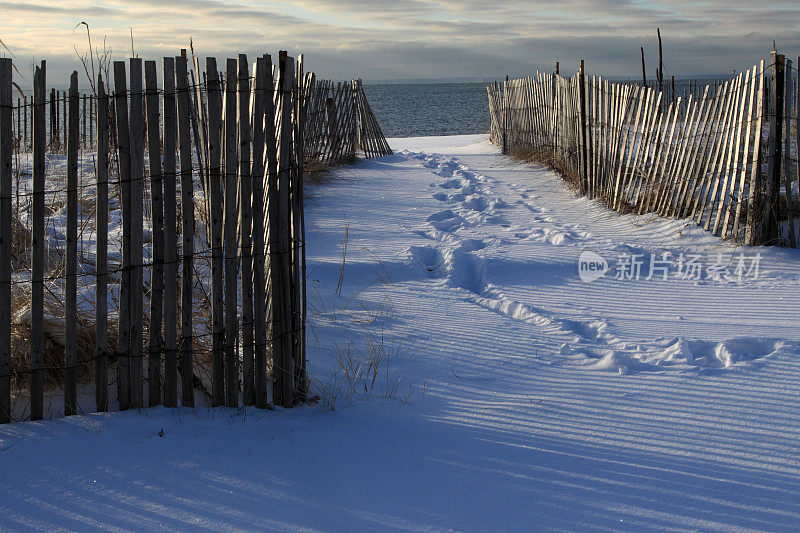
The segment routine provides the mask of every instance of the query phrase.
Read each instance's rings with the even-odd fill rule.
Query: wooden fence
[[[599,198],[617,212],[656,213],[666,216],[688,217],[716,235],[749,244],[786,244],[797,247],[798,189],[798,109],[797,66],[775,51],[770,58],[714,88],[706,85],[700,98],[678,98],[663,107],[663,94],[650,87],[610,82],[599,77],[585,75],[583,64],[572,78],[540,73],[531,77],[496,83],[487,87],[491,121],[490,138],[506,152],[537,160],[552,166],[589,198]]]
[[[12,325],[0,330],[0,421],[149,406],[252,405],[261,408],[293,405],[306,397],[306,304],[303,190],[304,168],[352,161],[359,149],[367,158],[391,153],[370,111],[359,82],[341,85],[349,87],[337,101],[332,84],[303,71],[303,63],[281,52],[275,65],[269,55],[258,57],[252,66],[243,54],[218,66],[215,58],[207,57],[204,70],[184,52],[159,63],[136,58],[112,63],[113,85],[98,74],[91,97],[79,94],[78,73],[73,73],[65,100],[46,92],[46,62],[35,68],[33,97],[14,106],[11,59],[0,59],[0,323]],[[322,119],[313,115],[324,97],[326,114]]]

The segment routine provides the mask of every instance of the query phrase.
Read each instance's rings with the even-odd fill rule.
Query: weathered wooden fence
[[[307,74],[307,91],[305,97],[307,126],[305,132],[305,160],[307,165],[313,166],[318,165],[327,166],[354,161],[359,150],[367,157],[378,157],[392,154],[391,150],[374,116],[364,93],[361,80],[354,80],[348,83],[336,83],[330,80],[317,80],[313,74]]]
[[[504,152],[535,159],[555,168],[584,194],[604,201],[608,207],[620,212],[657,213],[666,216],[689,217],[714,234],[748,244],[787,244],[797,247],[798,189],[798,113],[797,66],[775,51],[770,58],[713,89],[706,85],[700,97],[678,98],[663,107],[663,94],[651,88],[623,83],[613,83],[596,76],[585,76],[583,64],[572,78],[540,73],[531,77],[496,83],[487,88],[491,121],[490,139],[503,147]]]
[[[243,54],[218,66],[215,58],[207,58],[204,71],[184,53],[160,63],[135,58],[112,63],[113,84],[98,75],[91,98],[79,94],[78,74],[73,72],[64,103],[46,92],[46,63],[35,68],[33,98],[13,104],[11,59],[0,59],[0,325],[0,403],[0,421],[159,405],[292,406],[306,396],[306,305],[303,190],[304,169],[313,164],[329,165],[353,160],[359,148],[367,158],[390,153],[357,81],[345,96],[325,107],[324,121],[311,116],[317,101],[331,93],[331,85],[303,72],[302,56],[296,61],[282,51],[275,66],[269,54],[257,58],[252,68]],[[355,126],[355,134],[345,139],[344,133]]]

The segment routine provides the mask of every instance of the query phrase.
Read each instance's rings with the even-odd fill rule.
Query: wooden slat
[[[179,366],[181,375],[181,404],[185,407],[194,407],[194,368],[192,357],[194,350],[192,346],[193,332],[192,314],[194,261],[194,187],[192,181],[192,136],[189,115],[189,77],[186,71],[186,54],[175,57],[175,86],[178,108],[178,151],[180,158],[181,190],[181,257],[181,357]]]
[[[224,265],[222,234],[223,197],[222,192],[222,172],[221,168],[222,156],[222,98],[220,81],[215,58],[208,57],[206,61],[208,112],[209,189],[212,198],[211,207],[212,298],[212,406],[219,406],[225,404],[224,355],[225,343],[224,312],[224,287],[223,283]]]
[[[649,135],[651,141],[648,145],[648,152],[646,156],[648,163],[647,171],[642,175],[642,184],[639,190],[637,206],[637,213],[642,214],[648,210],[650,200],[655,193],[655,189],[657,177],[658,162],[664,150],[664,141],[666,128],[665,123],[669,118],[666,112],[663,111],[662,99],[663,93],[659,92],[656,101],[655,112],[658,119],[653,121],[651,131]]]
[[[741,131],[742,119],[746,95],[742,89],[746,85],[749,80],[749,71],[747,71],[747,77],[742,82],[742,75],[737,76],[737,81],[735,93],[734,92],[735,100],[734,113],[732,117],[733,122],[729,125],[730,135],[725,149],[727,153],[725,165],[722,170],[724,178],[721,181],[721,186],[718,207],[711,232],[718,235],[724,211],[731,204],[728,200],[728,187],[738,158],[739,142]]]
[[[667,161],[665,165],[661,191],[654,206],[654,212],[663,216],[667,205],[669,205],[671,197],[674,193],[675,181],[675,170],[677,165],[687,137],[686,129],[689,119],[689,109],[682,105],[683,101],[682,97],[679,97],[675,100],[676,104],[676,112],[675,135]]]
[[[719,194],[724,177],[726,159],[730,159],[731,151],[730,146],[734,133],[734,128],[739,100],[739,95],[740,77],[732,79],[728,111],[726,114],[723,130],[723,135],[719,144],[717,152],[716,163],[713,168],[713,181],[711,187],[711,192],[705,203],[708,208],[708,216],[705,220],[704,229],[711,230],[711,225],[718,201]]]
[[[754,133],[754,141],[753,154],[751,162],[751,177],[748,189],[748,199],[746,223],[745,236],[745,244],[752,245],[757,237],[758,233],[756,212],[757,208],[756,201],[758,197],[758,189],[760,185],[760,178],[759,178],[761,158],[760,159],[761,132],[764,110],[765,98],[764,83],[765,65],[764,60],[761,60],[757,74],[759,81],[759,87],[756,99],[756,117]]]
[[[739,241],[739,222],[742,212],[745,196],[747,170],[750,157],[750,144],[756,90],[757,65],[751,69],[750,78],[750,85],[748,88],[749,100],[746,113],[744,117],[746,124],[741,168],[738,172],[739,178],[738,194],[733,222],[732,239]],[[723,229],[723,235],[727,233],[727,229],[729,222],[727,216],[725,222]]]
[[[163,177],[161,153],[159,94],[157,83],[156,61],[145,61],[145,102],[147,125],[147,141],[150,187],[152,253],[149,330],[148,355],[148,406],[155,406],[161,404],[161,367],[164,278],[164,225],[163,202]]]
[[[273,353],[273,370],[275,382],[273,389],[274,403],[283,406],[291,406],[294,399],[293,380],[294,356],[291,340],[291,298],[289,287],[291,273],[289,239],[289,193],[291,142],[291,98],[293,62],[281,51],[279,65],[277,120],[279,136],[278,171],[274,185],[271,179],[269,188],[270,246],[271,272],[275,273],[272,279]],[[275,344],[279,344],[279,349],[275,352]]]
[[[635,154],[630,166],[630,170],[625,187],[631,192],[628,195],[628,205],[635,205],[638,200],[638,192],[643,172],[640,166],[646,159],[650,145],[650,141],[651,125],[657,116],[654,107],[655,92],[645,87],[641,90],[645,93],[642,113],[641,126],[641,130],[638,134],[638,140]]]
[[[131,154],[127,94],[127,75],[124,61],[114,61],[115,101],[115,114],[117,130],[119,177],[121,184],[121,204],[123,232],[122,253],[122,267],[120,289],[118,355],[117,367],[118,373],[117,386],[119,410],[127,410],[130,406],[130,348],[131,255],[130,231],[131,219],[130,183],[131,173]]]
[[[182,223],[181,228],[182,233],[181,312],[181,356],[179,365],[181,377],[181,405],[185,407],[194,407],[193,340],[193,318],[192,314],[194,258],[194,196],[192,174],[191,135],[187,62],[185,54],[175,58],[177,107],[178,145],[180,164],[181,204]]]
[[[64,415],[69,416],[77,413],[76,371],[77,357],[76,349],[77,331],[77,273],[78,203],[78,148],[79,139],[78,74],[73,72],[70,79],[67,146],[67,185],[65,283],[65,337],[64,350],[65,356],[64,379]]]
[[[45,166],[46,136],[45,111],[45,98],[46,64],[43,60],[34,73],[34,114],[32,139],[33,143],[33,194],[32,203],[31,308],[31,322],[30,391],[31,399],[30,420],[41,420],[43,416],[43,352],[44,348],[43,325],[43,300],[45,261],[45,235],[44,231],[45,209]]]
[[[706,85],[701,101],[700,108],[697,114],[697,120],[692,134],[691,149],[686,161],[686,164],[681,172],[685,177],[685,181],[678,200],[677,210],[674,215],[682,218],[688,215],[689,207],[693,198],[696,184],[695,171],[698,166],[698,159],[700,159],[705,148],[706,138],[706,134],[709,122],[710,112],[713,103],[710,99],[709,92],[709,86]]]
[[[305,282],[306,277],[305,264],[305,244],[303,181],[303,149],[301,140],[303,135],[300,103],[296,96],[303,90],[301,84],[303,77],[303,57],[301,53],[298,58],[293,91],[294,103],[294,167],[292,185],[292,210],[293,278],[293,294],[295,344],[296,356],[295,387],[297,401],[304,401],[306,386],[305,363],[305,324],[306,320],[305,309],[306,305]],[[375,146],[375,154],[379,154],[379,148]],[[357,83],[356,90],[361,91],[360,87]]]
[[[739,156],[741,148],[741,140],[746,107],[748,90],[750,83],[750,71],[748,70],[738,77],[744,79],[740,85],[737,97],[737,108],[736,123],[732,126],[733,138],[729,146],[728,162],[726,166],[725,180],[722,188],[719,208],[714,224],[713,233],[726,238],[729,217],[735,198],[736,177],[739,163]]]
[[[721,115],[724,102],[724,91],[715,89],[715,93],[709,111],[707,118],[707,125],[705,126],[702,141],[702,148],[698,153],[696,160],[696,172],[692,172],[693,185],[692,194],[689,195],[687,202],[685,215],[694,220],[698,209],[701,205],[703,196],[705,193],[706,183],[708,176],[708,171],[712,158],[715,138],[719,128],[719,119]]]
[[[163,318],[164,328],[164,373],[163,402],[166,407],[177,407],[177,374],[178,370],[177,357],[178,352],[177,331],[178,271],[177,213],[176,162],[177,127],[175,83],[175,58],[165,56],[163,63],[164,92],[163,97],[163,182],[164,200],[163,204],[164,220],[164,306]]]
[[[0,324],[7,325],[11,324],[11,278],[12,220],[12,158],[13,154],[12,131],[12,60],[8,58],[0,58]],[[0,423],[8,423],[12,418],[10,398],[11,370],[11,328],[5,325],[0,331]]]
[[[621,158],[625,157],[625,152],[627,152],[627,157],[618,169],[617,185],[615,191],[613,208],[616,210],[620,209],[627,188],[628,178],[632,164],[632,160],[636,147],[636,140],[645,99],[642,90],[638,87],[633,88],[633,98],[637,102],[633,130],[628,130],[623,147]],[[633,141],[628,141],[631,135],[633,136]]]
[[[272,98],[271,75],[266,57],[258,57],[254,71],[252,160],[251,164],[252,194],[253,275],[254,297],[254,333],[255,337],[254,358],[254,400],[255,406],[262,409],[267,407],[266,357],[267,353],[267,337],[266,274],[265,261],[266,257],[265,238],[266,221],[264,176],[265,172],[265,110],[266,100]],[[272,127],[272,123],[267,123],[267,127]]]
[[[239,371],[237,348],[238,342],[238,267],[237,230],[239,218],[237,207],[238,202],[237,191],[238,186],[237,165],[237,130],[236,126],[237,110],[237,77],[238,63],[236,59],[227,59],[226,64],[224,121],[224,164],[225,168],[224,185],[224,214],[223,223],[225,290],[225,404],[230,407],[238,407]]]
[[[730,80],[723,85],[722,89],[724,96],[719,115],[716,121],[717,127],[711,143],[712,150],[704,173],[704,180],[696,217],[697,224],[701,224],[710,202],[713,205],[719,180],[717,169],[722,159],[724,143],[727,138],[727,130],[733,107],[734,80]],[[709,217],[706,221],[706,226],[711,216],[709,211]]]
[[[130,342],[131,364],[130,371],[131,407],[143,407],[143,288],[143,213],[144,171],[144,109],[142,77],[142,58],[130,58],[130,114],[129,118],[131,154],[130,199],[131,231],[130,322]]]
[[[97,81],[98,98],[96,119],[98,136],[96,178],[97,187],[96,202],[96,279],[95,368],[95,399],[97,412],[104,412],[108,410],[107,371],[108,347],[108,325],[107,321],[108,289],[108,261],[107,257],[108,241],[108,195],[109,141],[108,137],[109,119],[109,101],[101,73]]]
[[[791,118],[792,96],[792,61],[786,58],[785,77],[785,89],[784,122],[785,126],[784,143],[783,151],[784,157],[783,169],[787,216],[789,243],[792,248],[797,248],[797,241],[795,233],[795,226],[793,210],[792,180],[791,177],[791,157],[790,153],[791,145]],[[798,146],[796,158],[800,158],[800,144]]]
[[[244,405],[255,405],[254,376],[254,358],[253,285],[253,257],[252,234],[253,230],[251,156],[250,94],[251,88],[247,58],[244,54],[238,56],[238,99],[239,171],[238,185],[239,189],[239,237],[241,242],[239,252],[241,267],[242,307],[242,375],[243,381],[242,392]]]
[[[795,92],[795,100],[794,104],[795,110],[795,118],[794,123],[796,154],[795,161],[795,173],[797,180],[798,190],[798,194],[800,194],[800,57],[797,57],[795,64],[795,77],[796,81]]]
[[[682,173],[683,167],[687,152],[687,148],[691,140],[693,126],[697,123],[696,116],[698,106],[693,97],[689,95],[689,100],[684,109],[683,118],[680,129],[679,146],[674,154],[673,161],[668,174],[668,187],[662,198],[658,211],[662,216],[670,216],[675,207],[675,198],[680,196],[680,191],[685,179]]]

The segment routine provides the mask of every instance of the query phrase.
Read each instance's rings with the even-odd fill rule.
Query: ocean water
[[[485,83],[444,83],[442,84],[396,84],[364,85],[365,94],[385,136],[390,137],[405,137],[487,133],[489,128],[488,101]]]

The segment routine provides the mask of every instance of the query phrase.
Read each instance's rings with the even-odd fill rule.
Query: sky
[[[795,59],[800,52],[800,1],[722,1],[552,0],[545,2],[509,0],[496,4],[482,0],[371,0],[292,0],[277,2],[257,0],[36,0],[0,1],[0,37],[14,59],[23,83],[30,83],[33,60],[47,59],[48,85],[56,85],[73,70],[84,71],[77,56],[88,52],[86,24],[90,27],[93,44],[102,50],[104,38],[114,60],[131,56],[131,32],[135,54],[149,60],[177,54],[192,41],[199,56],[234,57],[240,52],[253,56],[285,49],[294,55],[303,51],[307,68],[326,78],[378,80],[451,79],[482,81],[552,70],[555,61],[560,61],[562,72],[574,72],[580,59],[584,59],[587,73],[638,79],[641,75],[640,46],[644,46],[648,78],[654,76],[658,55],[656,28],[661,27],[666,75],[684,76],[727,73],[747,68],[769,54],[774,39],[780,51]]]

